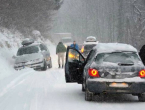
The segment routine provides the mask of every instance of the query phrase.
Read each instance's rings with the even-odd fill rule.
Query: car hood
[[[15,61],[15,63],[27,62],[32,60],[41,59],[43,58],[43,55],[40,53],[35,53],[31,54],[27,54],[20,56],[17,57]]]

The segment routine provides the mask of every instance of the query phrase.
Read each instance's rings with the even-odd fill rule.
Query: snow
[[[62,35],[67,34],[71,35],[71,33],[54,33],[57,34],[64,34]]]
[[[111,52],[122,51],[135,52],[137,53],[137,49],[136,49],[132,46],[128,44],[114,43],[99,43],[98,45],[93,48],[97,49],[97,53],[106,53]]]
[[[0,79],[0,110],[89,110],[93,109],[98,110],[135,110],[137,109],[144,110],[145,106],[145,103],[138,103],[138,98],[131,95],[123,95],[117,94],[110,95],[112,94],[106,94],[104,99],[102,95],[100,98],[96,96],[92,102],[88,102],[84,100],[85,92],[84,94],[81,90],[81,85],[75,84],[77,83],[67,84],[65,83],[64,70],[65,69],[58,69],[57,60],[57,55],[55,54],[56,48],[56,46],[52,44],[48,39],[45,43],[48,47],[51,53],[53,65],[53,68],[46,71],[35,71],[32,69],[27,68],[21,71],[15,71],[12,64],[13,62],[11,58],[11,55],[15,53],[17,49],[17,47],[5,50],[7,49],[5,48],[0,50],[0,69],[5,76],[4,77]]]
[[[4,28],[2,28],[0,29],[4,31],[0,32],[0,42],[2,43],[3,47],[0,47],[0,71],[1,69],[0,74],[0,80],[4,79],[4,78],[14,74],[15,72],[14,68],[13,67],[14,63],[14,59],[12,59],[13,55],[15,55],[20,44],[21,39],[22,35],[19,32],[13,33],[8,30]],[[6,42],[10,45],[9,49],[7,46],[5,42]]]

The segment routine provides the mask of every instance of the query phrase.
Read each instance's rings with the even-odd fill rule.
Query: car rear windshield
[[[91,44],[93,45],[86,45],[84,46],[84,50],[89,50],[93,49],[94,46],[96,46],[96,44]]]
[[[139,60],[140,62],[140,60],[137,54],[133,52],[115,52],[111,53],[102,53],[97,55],[96,59],[96,63],[98,63],[102,64],[104,62],[119,63],[117,64],[121,63],[126,64],[132,63],[131,64],[137,63]]]
[[[39,51],[39,50],[38,46],[32,46],[28,47],[20,48],[17,53],[17,56],[20,56],[26,54],[38,53]]]

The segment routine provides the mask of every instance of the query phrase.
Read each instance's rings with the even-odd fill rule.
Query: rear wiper
[[[129,66],[134,65],[134,63],[118,63],[119,66]]]

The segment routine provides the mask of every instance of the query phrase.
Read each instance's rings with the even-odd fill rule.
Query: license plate
[[[126,83],[110,83],[109,86],[110,87],[123,88],[129,87],[130,86]]]

